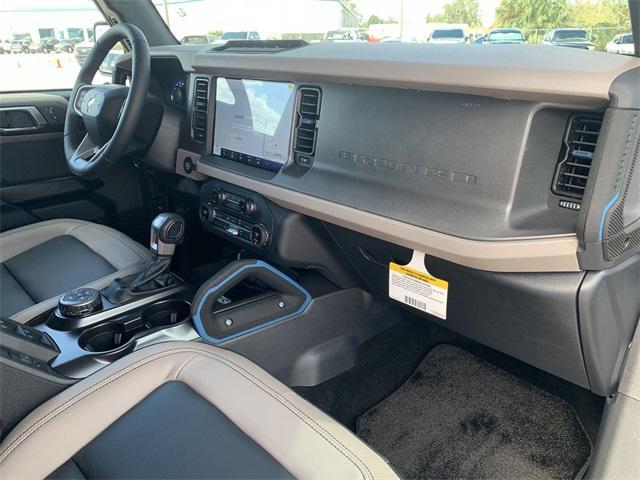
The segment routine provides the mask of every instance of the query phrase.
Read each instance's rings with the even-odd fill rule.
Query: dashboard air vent
[[[209,79],[200,77],[195,79],[194,84],[193,106],[192,115],[192,139],[204,142],[206,138],[208,107]]]
[[[316,87],[301,87],[298,92],[297,111],[297,121],[294,140],[294,151],[296,154],[296,162],[307,167],[311,165],[315,152],[317,136],[317,132],[320,115],[321,98],[322,94],[320,89]]]
[[[559,195],[582,199],[584,194],[598,139],[603,119],[602,114],[577,114],[571,118],[565,134],[565,139],[559,162],[557,166],[554,181],[553,192]]]

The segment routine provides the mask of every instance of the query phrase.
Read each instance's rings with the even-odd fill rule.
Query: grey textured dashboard
[[[289,81],[322,89],[322,102],[315,157],[311,168],[301,169],[291,161],[277,174],[266,174],[262,170],[211,155],[214,104],[210,101],[207,139],[200,147],[189,141],[181,146],[201,156],[197,168],[200,173],[256,191],[287,208],[473,268],[494,271],[578,271],[577,209],[558,208],[561,198],[552,193],[556,165],[570,117],[581,112],[603,112],[612,99],[610,94],[618,77],[640,67],[640,59],[571,49],[507,45],[488,48],[473,46],[314,44],[278,53],[236,53],[212,52],[210,48],[163,47],[152,49],[154,58],[175,57],[193,80],[199,76],[212,79],[219,76]],[[215,98],[215,81],[211,81],[209,99]],[[128,68],[126,55],[119,66]]]
[[[435,231],[473,240],[501,240],[575,233],[576,214],[572,211],[548,208],[549,192],[569,112],[526,101],[508,101],[485,97],[330,84],[319,84],[323,92],[322,109],[314,165],[306,174],[299,176],[285,167],[271,182],[276,185]]]
[[[639,58],[565,48],[525,45],[496,45],[489,47],[478,45],[383,44],[351,43],[316,43],[300,48],[273,54],[252,54],[212,52],[210,46],[190,48],[183,46],[154,47],[150,50],[154,56],[173,56],[178,58],[186,72],[193,71],[231,76],[299,81],[331,82],[474,94],[504,98],[605,106],[609,101],[609,89],[615,78],[624,72],[640,65]]]
[[[575,229],[577,212],[559,208],[550,190],[564,131],[571,111],[549,104],[466,95],[323,83],[314,83],[323,93],[315,159],[312,168],[302,173],[295,164],[286,165],[276,176],[265,177],[263,171],[211,155],[204,155],[198,166],[200,172],[253,189],[285,207],[380,238],[465,265],[495,271],[577,271]]]

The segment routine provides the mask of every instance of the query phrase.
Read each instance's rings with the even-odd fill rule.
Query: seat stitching
[[[110,275],[117,272],[122,269],[118,268],[111,262],[100,253],[97,251],[90,245],[86,242],[82,240],[72,233],[77,230],[83,226],[76,226],[67,234],[83,245],[88,249],[94,254],[104,260],[110,267],[115,270]]]
[[[100,224],[92,223],[88,223],[90,224],[79,225],[79,227],[95,228],[96,230],[100,230],[106,234],[111,236],[127,246],[134,251],[137,255],[143,255],[140,247],[134,242],[125,235],[117,231],[115,235],[111,228]]]
[[[13,279],[20,288],[24,291],[27,296],[32,301],[33,305],[25,308],[30,308],[36,304],[39,303],[31,294],[22,284],[18,279],[16,276],[7,265],[5,261],[4,263],[0,264],[8,273]]]
[[[97,224],[90,224],[95,228],[115,238],[120,241],[134,251],[138,256],[144,260],[147,256],[146,254],[147,252],[141,248],[138,244],[125,235],[121,234],[115,235],[111,229]]]
[[[0,453],[0,462],[4,461],[22,442],[41,427],[72,406],[122,377],[129,374],[135,370],[161,358],[179,353],[192,351],[196,354],[201,355],[220,362],[233,370],[262,390],[301,420],[355,466],[363,478],[367,477],[360,467],[339,448],[334,444],[336,443],[358,460],[368,473],[370,478],[375,478],[364,461],[308,415],[302,411],[281,394],[274,395],[274,390],[237,363],[221,355],[192,348],[178,348],[159,353],[130,365],[123,370],[116,372],[97,383],[80,392],[47,414],[41,417],[33,423],[15,440],[5,448],[4,452]],[[192,357],[187,363],[196,358]]]
[[[5,449],[0,458],[0,462],[4,461],[24,440],[38,429],[75,404],[100,390],[115,381],[141,367],[158,359],[178,353],[192,351],[197,354],[216,360],[232,369],[255,385],[281,404],[301,420],[355,466],[359,471],[362,477],[366,477],[359,466],[342,451],[329,439],[303,418],[291,409],[293,408],[297,410],[361,462],[371,477],[374,478],[365,462],[318,424],[281,395],[277,396],[273,395],[273,389],[239,365],[231,360],[219,355],[194,349],[182,348],[177,348],[165,352],[161,352],[147,359],[142,359],[123,370],[113,374],[68,400],[48,414],[39,419],[29,427],[13,442]],[[188,363],[197,357],[193,357],[186,362]],[[286,405],[282,400],[286,401],[292,408]],[[230,365],[237,367],[240,371]]]
[[[274,396],[274,390],[252,374],[243,367],[232,360],[218,354],[203,351],[196,349],[179,348],[164,353],[160,353],[141,364],[131,368],[134,364],[131,365],[119,375],[115,374],[102,380],[102,382],[117,375],[117,377],[102,385],[98,384],[93,386],[101,385],[89,393],[90,388],[74,397],[76,398],[84,392],[88,393],[59,412],[46,420],[43,424],[38,426],[34,431],[77,402],[91,395],[97,391],[121,377],[130,373],[134,370],[160,358],[178,353],[192,351],[196,354],[204,356],[217,361],[227,366],[262,390],[287,409],[332,446],[337,451],[353,464],[358,470],[364,479],[366,476],[360,467],[331,441],[332,439],[345,450],[358,460],[367,471],[370,478],[374,477],[367,465],[358,455],[354,453],[334,436],[288,400],[280,394]],[[327,436],[314,427],[314,425],[323,431]],[[188,363],[197,357],[193,357],[186,362]],[[293,409],[297,410],[297,414]],[[282,400],[286,401],[287,405]],[[186,364],[181,367],[184,368]],[[327,438],[328,435],[331,439]]]
[[[53,225],[61,223],[71,223],[71,221],[67,219],[63,219],[59,220],[47,221],[47,222],[51,222],[44,225],[42,224],[46,222],[41,222],[31,225],[12,230],[9,230],[0,234],[0,247],[3,240],[7,241],[6,239],[10,237],[14,234],[16,230],[19,230],[19,233],[45,228],[50,225]],[[58,238],[55,236],[47,240],[44,240],[37,244],[24,250],[20,251],[14,255],[5,259],[5,262],[26,251],[30,249],[30,248],[34,248],[54,238]],[[70,231],[68,229],[61,235],[68,235]],[[73,227],[72,230],[75,228],[77,227]]]
[[[41,228],[61,223],[81,223],[85,225],[89,223],[84,221],[72,219],[57,219],[41,222],[37,222],[32,225],[21,227],[15,229],[9,230],[0,234],[0,239],[8,237],[16,233],[16,231],[23,232]]]
[[[178,381],[179,380],[178,378],[185,367],[193,361],[197,357],[194,355],[185,361],[183,365],[177,370],[174,376],[174,381]]]
[[[135,253],[142,260],[146,259],[146,253],[134,242],[125,236],[119,236],[115,235],[106,228],[98,224],[81,220],[73,219],[57,219],[48,221],[35,223],[35,224],[19,228],[19,233],[45,228],[51,225],[62,224],[67,223],[71,224],[69,229],[66,230],[64,234],[71,235],[74,230],[82,227],[95,228],[114,238],[122,243]],[[0,240],[9,237],[13,234],[15,234],[15,230],[10,230],[1,234],[0,235]]]
[[[126,247],[133,251],[136,256],[143,260],[147,257],[141,253],[140,249],[134,247],[133,242],[130,242],[127,236],[114,235],[110,230],[103,228],[96,224],[85,224],[83,225],[78,225],[71,230],[68,234],[72,234],[72,232],[83,227],[88,228],[94,228],[108,235],[121,243]],[[83,243],[88,246],[86,242],[83,241],[74,235],[74,239],[75,238]]]
[[[328,436],[344,449],[360,461],[369,474],[370,479],[375,477],[362,459],[336,438],[319,424],[286,398],[284,395],[276,392],[264,382],[238,364],[229,359],[211,352],[198,352],[198,353],[224,364],[248,380],[266,393],[305,423],[308,426],[329,443],[358,469],[362,477],[367,478],[358,465],[343,452],[333,444],[333,442],[323,434]],[[242,371],[239,371],[225,363],[229,362]],[[324,433],[317,430],[314,425],[321,429]],[[187,363],[188,363],[197,357],[192,357]],[[182,368],[186,367],[185,363]],[[311,422],[315,425],[308,423]]]

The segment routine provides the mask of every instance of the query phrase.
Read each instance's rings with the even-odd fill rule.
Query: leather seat
[[[398,478],[386,462],[352,433],[245,358],[226,350],[196,342],[169,342],[144,348],[127,356],[67,389],[32,412],[0,443],[0,478],[284,478],[375,479]]]
[[[112,228],[84,221],[71,219],[58,219],[38,223],[0,233],[0,315],[24,323],[55,307],[58,296],[77,287],[88,286],[100,289],[107,286],[113,279],[141,271],[149,254],[145,248]]]

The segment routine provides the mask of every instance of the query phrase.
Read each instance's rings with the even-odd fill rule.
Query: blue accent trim
[[[272,266],[258,259],[254,265],[247,265],[243,267],[224,279],[219,283],[209,288],[197,308],[197,312],[192,318],[196,330],[201,337],[211,343],[216,344],[231,340],[240,336],[246,335],[277,324],[298,315],[308,308],[312,298],[308,291],[292,279]],[[263,324],[236,333],[222,338],[216,338],[207,334],[203,326],[200,314],[202,306],[211,291],[215,290],[228,283],[240,274],[244,270],[256,268],[261,267],[271,271],[282,278],[303,293],[305,297],[304,303],[294,312],[285,316],[277,318]]]
[[[604,209],[600,220],[598,238],[601,242],[603,238],[603,230],[606,217],[607,213],[619,198],[620,192],[618,191],[611,199],[604,208]]]

